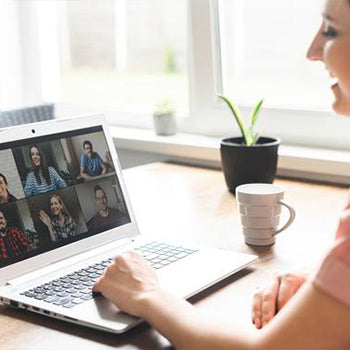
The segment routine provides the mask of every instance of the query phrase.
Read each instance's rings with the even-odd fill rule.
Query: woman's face
[[[310,60],[321,61],[325,64],[325,68],[328,70],[329,74],[332,79],[331,88],[334,94],[335,98],[333,105],[334,111],[340,114],[350,116],[350,5],[348,0],[326,0],[323,15],[323,22],[308,51],[307,56]]]
[[[6,198],[8,194],[8,187],[6,183],[4,178],[1,175],[0,177],[0,198]]]
[[[30,151],[31,157],[31,159],[32,161],[35,166],[40,166],[41,160],[40,154],[39,150],[35,147],[32,147]]]
[[[53,215],[59,215],[62,209],[62,206],[60,202],[57,198],[53,197],[50,200],[50,208]]]

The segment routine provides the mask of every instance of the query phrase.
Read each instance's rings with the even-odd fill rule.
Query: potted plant
[[[221,151],[222,166],[227,186],[230,192],[235,193],[235,188],[241,184],[252,183],[273,183],[276,174],[278,155],[278,148],[280,143],[280,139],[269,137],[261,136],[253,131],[264,100],[259,101],[253,110],[250,118],[249,125],[245,126],[242,115],[237,105],[233,103],[230,99],[220,93],[218,97],[222,99],[228,106],[238,125],[242,136],[238,137],[224,138],[221,142],[220,153]]]
[[[153,118],[155,130],[157,135],[172,135],[176,133],[175,110],[174,104],[172,100],[168,98],[164,97],[157,105],[154,111]]]

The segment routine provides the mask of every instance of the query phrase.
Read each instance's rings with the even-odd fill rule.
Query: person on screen
[[[31,161],[31,165],[32,169],[27,176],[26,182],[25,183],[24,192],[26,196],[30,196],[44,193],[50,191],[54,191],[58,189],[66,188],[67,186],[66,182],[64,181],[53,167],[48,166],[47,162],[44,156],[37,145],[31,145],[29,149],[29,154]]]
[[[56,195],[52,195],[50,199],[50,208],[52,216],[50,217],[44,210],[40,210],[39,215],[40,220],[47,226],[50,235],[51,241],[56,242],[76,235],[75,222],[71,215],[69,213],[60,196]]]
[[[15,201],[17,199],[9,192],[8,187],[8,182],[5,176],[1,172],[0,174],[0,204],[4,204]]]
[[[80,175],[82,178],[89,179],[96,176],[102,175],[107,173],[107,167],[98,153],[93,151],[93,147],[90,141],[87,140],[83,142],[84,155],[82,153],[81,160],[81,170]]]
[[[334,245],[330,248],[313,275],[307,278],[302,274],[290,274],[275,278],[272,284],[256,293],[252,305],[251,319],[256,328],[263,328],[257,332],[247,329],[245,333],[237,327],[226,327],[219,322],[213,322],[208,314],[207,320],[192,304],[178,298],[162,288],[158,281],[156,273],[137,252],[127,252],[118,256],[94,287],[94,292],[100,292],[115,303],[120,310],[142,318],[171,341],[176,349],[238,349],[242,350],[255,349],[349,349],[350,339],[350,190],[345,207],[338,221]],[[325,0],[322,15],[322,23],[308,51],[307,57],[311,60],[323,63],[331,77],[335,77],[331,87],[334,94],[333,108],[336,113],[350,117],[350,0]],[[286,24],[292,34],[295,28],[290,24]],[[241,310],[230,310],[230,312],[238,312]]]
[[[117,209],[108,206],[108,198],[104,189],[100,186],[96,185],[94,189],[94,194],[95,198],[99,211],[89,220],[88,225],[88,230],[101,228],[106,226],[110,226],[112,225],[117,227],[127,222],[127,216]]]
[[[0,260],[4,259],[4,260],[20,256],[27,252],[28,244],[28,240],[26,236],[20,229],[16,227],[8,226],[8,222],[4,213],[0,210]]]

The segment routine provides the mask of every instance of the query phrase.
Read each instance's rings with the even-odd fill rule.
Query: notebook
[[[91,288],[115,256],[124,251],[134,249],[144,256],[156,270],[161,285],[180,297],[188,298],[247,266],[255,260],[256,256],[206,247],[195,247],[185,242],[176,242],[176,237],[170,242],[155,241],[141,235],[132,209],[123,178],[118,156],[103,115],[94,115],[77,118],[62,119],[0,129],[0,303],[78,324],[115,333],[122,333],[143,321],[124,313],[102,295],[94,296]]]

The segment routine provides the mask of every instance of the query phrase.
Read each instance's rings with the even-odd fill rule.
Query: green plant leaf
[[[253,145],[257,144],[258,141],[260,137],[260,133],[257,133],[253,135]]]
[[[259,113],[261,109],[262,105],[264,101],[264,99],[262,99],[262,100],[258,102],[253,111],[251,117],[250,121],[250,125],[249,130],[252,131],[256,122],[258,118]]]
[[[225,96],[221,94],[216,95],[223,100],[228,106],[232,112],[235,118],[241,132],[241,133],[246,145],[249,146],[253,144],[253,141],[251,133],[247,131],[244,125],[242,115],[239,109],[230,99]]]

